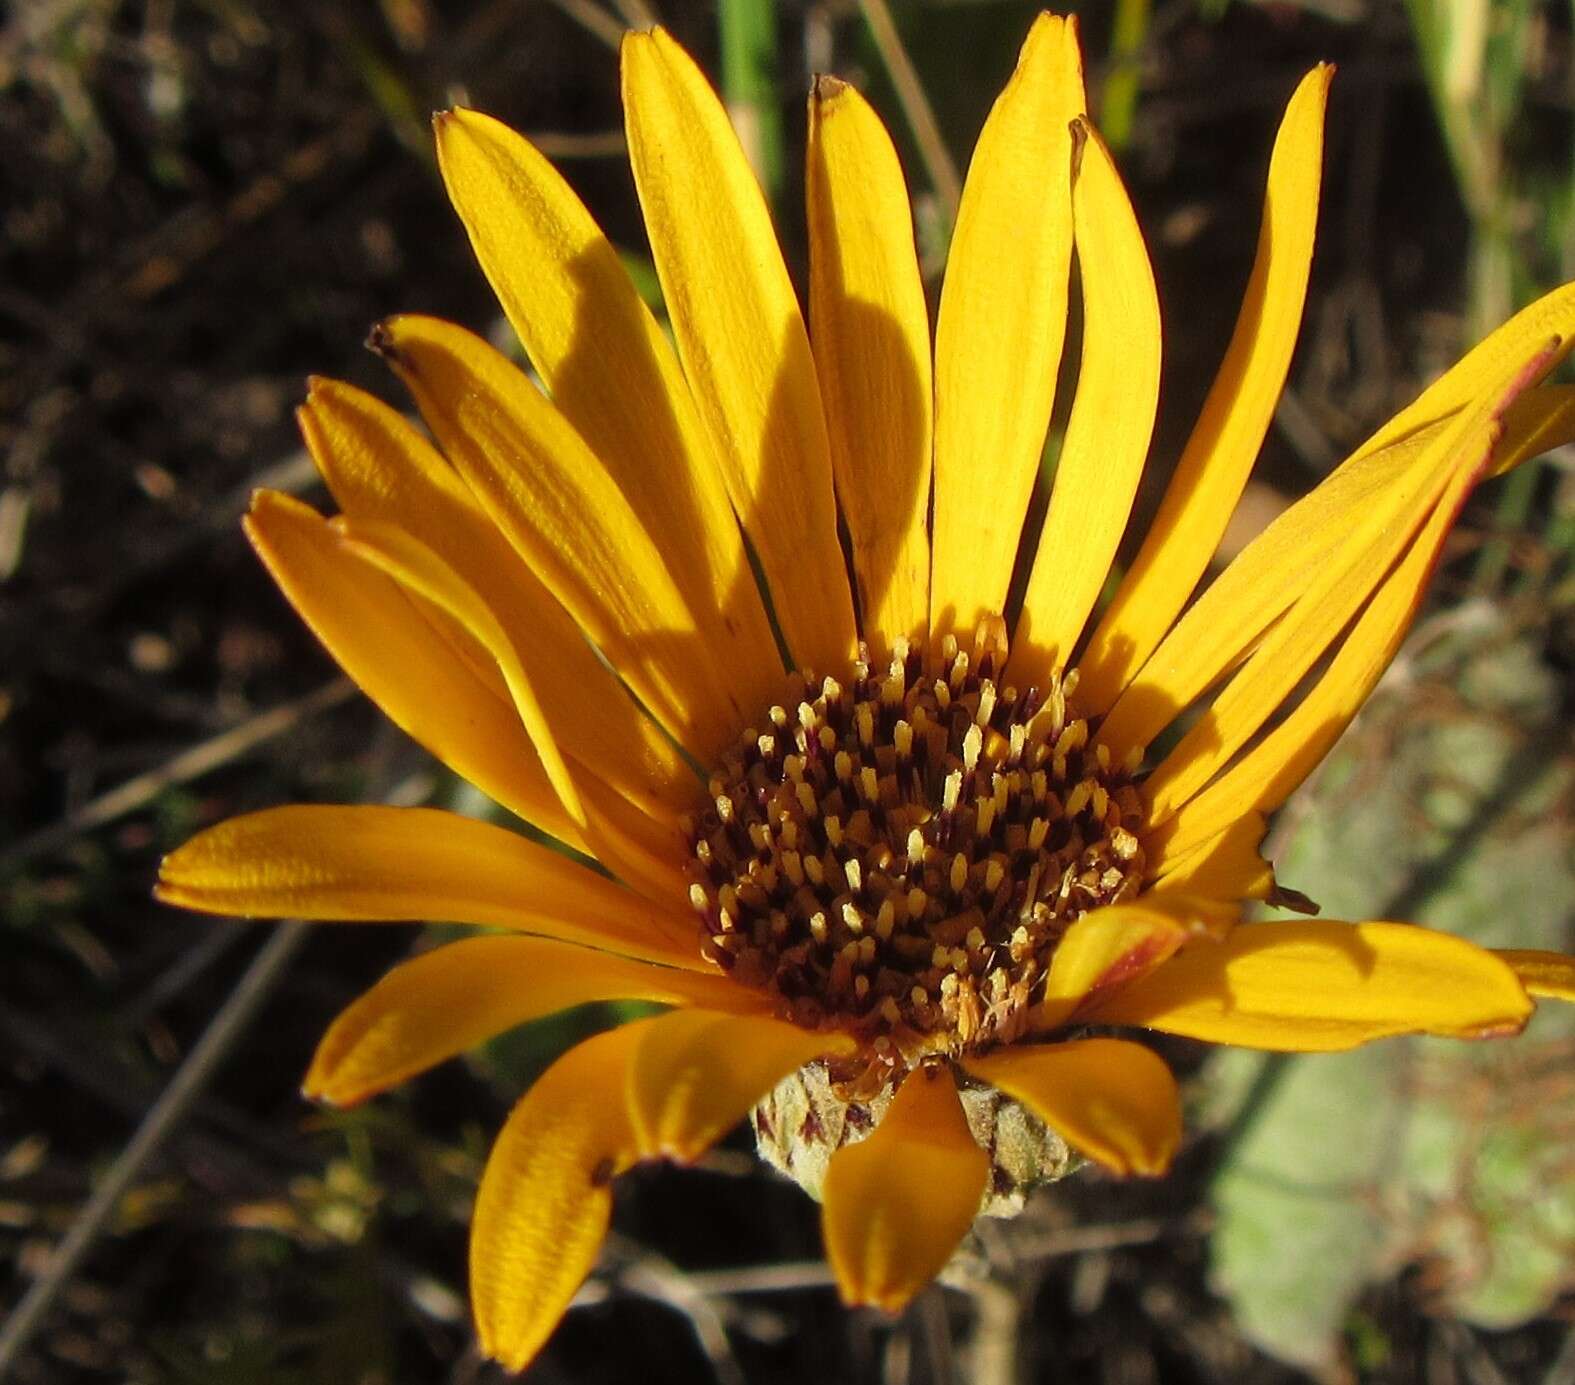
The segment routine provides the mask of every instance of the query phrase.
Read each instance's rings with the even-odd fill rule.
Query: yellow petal
[[[1133,565],[1100,622],[1081,665],[1080,702],[1092,714],[1104,713],[1146,660],[1186,602],[1216,548],[1261,445],[1286,376],[1300,323],[1313,248],[1321,177],[1323,117],[1332,68],[1322,64],[1303,79],[1289,104],[1271,155],[1266,201],[1255,263],[1230,345],[1154,522]]]
[[[989,1173],[990,1159],[974,1140],[948,1068],[920,1067],[906,1077],[876,1130],[863,1141],[842,1147],[830,1160],[823,1187],[822,1231],[826,1249],[843,1300],[849,1304],[870,1304],[895,1314],[941,1270],[977,1216]]]
[[[1082,357],[1075,397],[1009,663],[1009,675],[1018,686],[1043,685],[1052,669],[1065,665],[1104,586],[1125,526],[1150,442],[1157,407],[1161,351],[1161,329],[1157,289],[1139,226],[1110,154],[1096,132],[1085,124],[1086,140],[1073,186],[1075,240],[1084,307]]]
[[[1258,851],[1268,827],[1265,818],[1260,813],[1247,813],[1222,831],[1185,854],[1160,851],[1152,893],[1177,892],[1224,900],[1267,899],[1275,887],[1274,871]]]
[[[385,522],[402,528],[435,552],[484,600],[506,630],[531,632],[531,675],[556,739],[566,754],[595,770],[647,811],[671,817],[693,805],[696,779],[666,735],[640,710],[598,657],[570,616],[508,545],[449,464],[403,416],[366,393],[335,381],[315,381],[299,417],[307,444],[341,508],[353,518]]]
[[[693,61],[664,30],[626,34],[621,51],[623,99],[631,163],[655,262],[688,382],[715,448],[732,503],[758,555],[779,623],[797,663],[824,671],[843,668],[854,653],[856,624],[837,533],[831,464],[815,368],[796,297],[777,244],[763,196],[718,99]]]
[[[524,660],[523,632],[506,631],[480,597],[445,562],[403,530],[378,522],[340,518],[334,522],[347,544],[365,556],[414,595],[446,613],[495,658],[514,703],[559,797],[593,854],[619,876],[668,899],[681,899],[688,888],[677,865],[680,836],[675,822],[668,822],[658,835],[629,827],[641,815],[613,796],[597,797],[593,792],[595,777],[564,758]]]
[[[1511,966],[1529,994],[1534,997],[1557,999],[1575,1003],[1575,959],[1567,955],[1548,951],[1512,949],[1495,949],[1493,953]]]
[[[927,642],[930,558],[927,525],[930,486],[932,400],[928,319],[905,183],[889,135],[858,91],[833,78],[820,77],[811,92],[806,182],[810,241],[810,317],[814,354],[825,409],[836,485],[850,537],[864,634],[878,662],[890,656],[892,639],[905,635],[922,650]]]
[[[769,997],[720,976],[681,971],[545,938],[486,936],[455,941],[397,966],[337,1017],[319,1044],[302,1088],[304,1095],[340,1106],[355,1104],[511,1028],[552,1013],[596,1001],[629,1000],[757,1011],[769,1005]]]
[[[576,1046],[549,1068],[515,1107],[493,1147],[477,1193],[470,1240],[470,1291],[482,1353],[513,1371],[523,1370],[544,1344],[595,1263],[611,1214],[611,1179],[634,1161],[633,1136],[623,1109],[622,1087],[629,1058],[650,1020],[608,1031]]]
[[[374,340],[414,396],[423,417],[498,527],[654,714],[706,763],[715,757],[744,723],[745,712],[729,689],[654,541],[584,441],[521,372],[485,342],[460,328],[431,318],[404,316],[384,321]]]
[[[1530,361],[1517,364],[1474,407],[1455,416],[1424,449],[1414,471],[1420,484],[1408,491],[1397,516],[1384,505],[1353,519],[1350,547],[1318,574],[1205,712],[1142,786],[1151,824],[1157,825],[1195,794],[1267,721],[1373,594],[1429,515],[1441,507],[1453,515],[1477,478],[1490,464],[1503,412],[1550,354],[1546,347]],[[1118,760],[1123,752],[1112,743],[1111,755]]]
[[[1245,813],[1272,813],[1321,761],[1365,701],[1399,647],[1424,594],[1427,582],[1474,477],[1462,472],[1446,492],[1406,556],[1383,583],[1311,692],[1260,741],[1144,840],[1150,850],[1166,858],[1189,852]],[[1505,435],[1494,452],[1493,469],[1507,469],[1527,457],[1568,440],[1575,429],[1575,388],[1546,385],[1516,399],[1505,419]],[[1417,437],[1435,436],[1431,428]]]
[[[841,1033],[818,1033],[760,1015],[726,1014],[691,1008],[664,1015],[651,1025],[628,1069],[627,1102],[640,1154],[692,1161],[737,1123],[782,1079],[818,1056],[851,1053],[856,1045]]]
[[[1508,364],[1528,358],[1546,339],[1557,338],[1566,343],[1575,332],[1575,282],[1554,290],[1521,311],[1476,346],[1405,409],[1384,425],[1357,451],[1359,457],[1382,449],[1426,424],[1475,402],[1492,380],[1500,376]]]
[[[448,921],[530,932],[697,971],[713,971],[698,953],[699,926],[677,909],[666,910],[552,849],[490,824],[438,810],[371,806],[293,805],[235,817],[204,831],[164,858],[156,893],[164,902],[215,914],[353,921]]]
[[[1438,458],[1431,449],[1450,425],[1445,419],[1407,438],[1388,451],[1346,463],[1258,534],[1176,623],[1113,705],[1098,734],[1113,756],[1150,743],[1178,714],[1251,652],[1269,628],[1333,565],[1407,519],[1426,490]]]
[[[1016,70],[991,110],[971,159],[947,263],[936,328],[934,518],[930,601],[932,641],[954,631],[965,646],[982,616],[1001,613],[1048,427],[1065,333],[1073,234],[1071,122],[1086,108],[1075,20],[1041,14],[1024,42]]]
[[[484,271],[558,409],[601,461],[658,547],[710,647],[724,651],[746,703],[764,705],[774,693],[782,668],[716,461],[674,352],[630,280],[622,262],[583,204],[543,155],[503,124],[473,111],[459,110],[435,118],[439,167]]]
[[[322,517],[301,502],[275,492],[257,492],[245,524],[246,534],[286,597],[340,665],[395,723],[457,773],[504,806],[559,839],[583,849],[585,837],[563,807],[499,679],[491,686],[392,581],[363,559],[345,549]]]
[[[1201,930],[1214,931],[1216,920],[1199,910],[1192,898],[1146,898],[1136,903],[1111,905],[1092,911],[1072,923],[1054,951],[1044,997],[1035,1016],[1034,1029],[1056,1029],[1091,1008],[1102,995],[1150,972],[1170,958],[1190,935]]]
[[[1356,924],[1320,921],[1239,925],[1225,940],[1194,943],[1144,979],[1107,995],[1084,1015],[1090,1023],[1136,1025],[1218,1043],[1278,1051],[1336,1051],[1386,1036],[1420,1033],[1466,1038],[1517,1033],[1533,1009],[1522,984],[1509,964],[1463,939],[1406,924],[1382,922]]]
[[[1050,1045],[1016,1045],[962,1062],[968,1073],[1023,1103],[1075,1149],[1118,1174],[1155,1176],[1165,1172],[1179,1146],[1182,1133],[1182,1115],[1178,1087],[1166,1063],[1143,1045],[1117,1039],[1097,1038]]]

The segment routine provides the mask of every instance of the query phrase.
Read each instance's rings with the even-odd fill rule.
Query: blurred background
[[[346,0],[19,0],[0,22],[0,1324],[0,1376],[19,1381],[363,1385],[501,1380],[474,1355],[465,1307],[465,1223],[489,1137],[521,1089],[569,1040],[614,1018],[595,1010],[541,1023],[351,1113],[309,1108],[296,1089],[318,1035],[343,1003],[429,937],[412,928],[307,929],[208,921],[152,904],[157,857],[207,822],[279,802],[390,799],[485,811],[347,687],[262,573],[237,528],[250,489],[272,484],[324,503],[290,419],[311,371],[399,397],[361,340],[390,311],[435,312],[512,345],[435,175],[427,115],[462,102],[509,120],[557,159],[654,295],[616,103],[618,33],[659,17],[719,81],[771,195],[789,262],[802,283],[804,98],[811,71],[830,70],[865,89],[898,138],[933,291],[968,150],[1035,11],[1020,0]],[[816,1208],[754,1162],[740,1133],[696,1169],[644,1168],[623,1181],[605,1261],[530,1376],[535,1381],[1295,1381],[1575,1384],[1575,1025],[1550,1012],[1517,1044],[1457,1048],[1408,1040],[1337,1058],[1211,1061],[1179,1042],[1166,1052],[1188,1076],[1189,1144],[1167,1181],[1128,1185],[1088,1172],[1041,1194],[1013,1227],[984,1227],[1014,1272],[993,1295],[932,1289],[896,1323],[839,1309],[820,1258]],[[1142,503],[1150,511],[1227,341],[1255,244],[1268,153],[1283,102],[1314,61],[1335,60],[1318,258],[1290,388],[1225,547],[1238,547],[1484,331],[1575,270],[1575,76],[1570,7],[1552,0],[1101,0],[1079,6],[1094,109],[1119,158],[1155,256],[1167,332],[1162,418]],[[1274,828],[1281,878],[1338,917],[1414,917],[1491,943],[1569,946],[1575,905],[1570,666],[1575,662],[1575,471],[1559,456],[1484,489],[1461,522],[1426,614],[1372,707]]]

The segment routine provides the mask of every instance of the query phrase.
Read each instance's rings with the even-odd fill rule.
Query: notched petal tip
[[[395,342],[395,336],[397,317],[390,317],[382,320],[372,326],[365,341],[366,348],[395,368],[401,368],[404,363]]]
[[[849,84],[832,74],[818,73],[812,78],[811,89],[811,102],[817,104],[829,104],[843,97],[849,89]]]

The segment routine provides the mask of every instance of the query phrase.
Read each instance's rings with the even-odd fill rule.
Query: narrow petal
[[[1084,308],[1082,356],[1076,394],[1055,475],[1054,485],[1014,642],[1008,674],[1019,687],[1044,684],[1052,669],[1065,665],[1105,584],[1127,521],[1150,443],[1157,406],[1161,355],[1161,328],[1157,290],[1140,228],[1111,156],[1096,131],[1084,123],[1085,140],[1073,186],[1075,241]]]
[[[1330,568],[1351,558],[1407,518],[1427,492],[1438,457],[1433,448],[1450,426],[1444,419],[1378,454],[1346,464],[1257,535],[1175,624],[1112,707],[1098,734],[1113,754],[1149,744],[1176,716],[1253,650],[1270,627]]]
[[[457,110],[434,121],[440,169],[484,271],[554,403],[603,464],[657,546],[709,646],[724,651],[746,702],[763,705],[774,693],[781,662],[739,536],[719,467],[671,345],[637,292],[617,252],[568,184],[530,143],[502,124],[477,112]]]
[[[1518,1033],[1533,1007],[1511,965],[1465,940],[1411,925],[1391,922],[1349,923],[1320,921],[1240,925],[1223,941],[1196,943],[1138,982],[1108,994],[1084,1015],[1090,1023],[1137,1025],[1217,1043],[1277,1051],[1337,1051],[1387,1036],[1418,1033],[1467,1038]]]
[[[1181,1141],[1182,1113],[1178,1087],[1166,1063],[1142,1045],[1118,1039],[1096,1038],[1051,1045],[1017,1045],[963,1061],[968,1073],[1023,1103],[1078,1151],[1120,1175],[1161,1175],[1167,1170]]]
[[[1186,602],[1216,548],[1261,446],[1286,376],[1301,321],[1315,234],[1321,177],[1323,118],[1333,68],[1322,64],[1303,79],[1289,104],[1271,155],[1266,201],[1255,263],[1230,346],[1154,522],[1131,569],[1100,622],[1082,662],[1079,698],[1092,715],[1105,712],[1151,653]]]
[[[660,898],[681,899],[687,888],[676,863],[678,853],[650,849],[649,834],[633,833],[602,817],[604,808],[628,808],[590,792],[595,778],[564,757],[525,662],[523,636],[530,632],[506,631],[486,604],[443,560],[403,530],[378,522],[340,519],[334,522],[347,544],[365,556],[415,596],[441,610],[493,656],[561,802],[595,856],[624,879],[652,888]],[[679,839],[675,823],[667,824],[667,835],[675,848]]]
[[[389,523],[407,531],[437,554],[484,600],[506,630],[530,632],[531,676],[557,741],[569,755],[620,788],[647,811],[671,817],[693,805],[696,780],[673,744],[639,707],[601,661],[571,617],[507,543],[454,470],[427,440],[396,411],[358,389],[332,381],[315,381],[299,417],[309,449],[342,510],[351,517]]]
[[[1165,858],[1189,852],[1247,812],[1272,813],[1321,761],[1361,707],[1398,650],[1423,597],[1445,541],[1474,478],[1463,473],[1443,497],[1403,560],[1386,578],[1310,693],[1268,734],[1143,840],[1152,853]],[[1575,388],[1546,386],[1528,392],[1513,404],[1505,420],[1505,435],[1493,454],[1493,470],[1507,469],[1527,457],[1568,440],[1575,427]]]
[[[1042,1031],[1062,1027],[1076,1015],[1090,1008],[1101,995],[1149,973],[1176,953],[1191,931],[1191,921],[1177,909],[1147,902],[1115,905],[1095,910],[1074,921],[1054,951],[1045,991],[1032,1027]]]
[[[304,1095],[339,1106],[353,1105],[515,1026],[546,1015],[595,1001],[632,1000],[727,1009],[759,1010],[769,1005],[768,997],[721,976],[680,971],[547,938],[486,936],[457,940],[395,967],[337,1017],[320,1042],[303,1085]]]
[[[1265,723],[1372,596],[1430,514],[1441,508],[1453,514],[1492,459],[1494,445],[1502,433],[1501,414],[1546,364],[1551,351],[1546,347],[1528,362],[1521,363],[1473,408],[1457,415],[1425,449],[1417,468],[1423,483],[1409,495],[1399,519],[1386,523],[1383,506],[1355,522],[1351,553],[1318,575],[1142,787],[1151,823],[1157,825],[1200,789]],[[1110,754],[1117,759],[1124,753],[1113,743]]]
[[[930,493],[932,400],[929,325],[906,188],[891,138],[859,92],[834,78],[820,77],[810,93],[807,186],[810,245],[810,317],[814,354],[826,415],[836,487],[849,533],[864,635],[878,661],[888,658],[894,638],[905,635],[922,649],[927,642],[930,561],[927,521]]]
[[[1384,425],[1356,453],[1360,456],[1384,449],[1415,430],[1476,401],[1492,379],[1497,378],[1507,366],[1532,354],[1550,336],[1567,340],[1575,333],[1575,284],[1565,284],[1526,307],[1481,342],[1406,408]]]
[[[714,971],[699,955],[697,926],[677,908],[668,911],[552,849],[485,822],[434,809],[369,806],[294,805],[238,816],[205,830],[163,859],[156,894],[167,903],[214,914],[352,921],[447,921],[535,933],[690,970]]]
[[[1575,957],[1553,952],[1536,950],[1494,949],[1495,955],[1510,965],[1523,984],[1528,994],[1534,997],[1575,1002]]]
[[[626,34],[622,48],[623,99],[631,163],[654,258],[687,380],[712,438],[732,502],[759,558],[779,622],[797,663],[821,670],[841,669],[855,653],[855,617],[838,539],[828,440],[810,344],[762,194],[717,97],[694,62],[665,31]]]
[[[484,681],[473,662],[419,611],[396,585],[365,560],[344,548],[325,519],[301,502],[273,491],[256,493],[245,526],[246,534],[288,600],[345,671],[401,729],[498,803],[561,840],[583,849],[585,837],[562,805],[500,679]]]
[[[1041,14],[1024,42],[1016,70],[992,109],[972,155],[951,244],[937,321],[934,526],[930,600],[932,640],[954,632],[963,644],[983,616],[1001,613],[1048,427],[1065,333],[1073,236],[1071,123],[1086,109],[1075,20]]]
[[[577,1045],[550,1067],[515,1107],[493,1147],[477,1193],[470,1240],[470,1291],[482,1353],[513,1371],[523,1370],[545,1343],[593,1266],[611,1218],[611,1180],[635,1161],[633,1134],[623,1110],[622,1089],[630,1056],[649,1021],[616,1028]]]
[[[1229,900],[1267,899],[1275,889],[1274,869],[1261,857],[1259,849],[1268,828],[1263,814],[1252,812],[1242,816],[1225,829],[1185,854],[1161,852],[1152,893],[1182,893]]]
[[[743,1118],[782,1078],[819,1056],[851,1053],[856,1044],[844,1033],[817,1033],[764,1015],[724,1013],[689,1008],[664,1015],[654,1022],[632,1059],[628,1072],[627,1101],[640,1155],[692,1161]]]
[[[824,1181],[822,1219],[824,1244],[843,1299],[847,1304],[870,1304],[894,1315],[944,1267],[979,1211],[990,1167],[989,1157],[974,1140],[948,1067],[921,1067],[908,1074],[876,1130],[863,1141],[845,1146],[831,1157]]]
[[[459,327],[430,318],[403,315],[383,322],[374,338],[415,399],[424,419],[502,532],[653,713],[704,761],[713,758],[744,722],[745,712],[725,679],[649,533],[583,440],[520,371],[484,341]]]

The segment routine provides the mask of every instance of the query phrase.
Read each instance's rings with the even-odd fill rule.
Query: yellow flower
[[[690,58],[661,30],[626,38],[621,61],[630,158],[677,345],[674,351],[580,201],[528,142],[473,111],[438,118],[438,152],[452,198],[543,388],[462,328],[415,316],[383,323],[373,341],[410,389],[436,446],[389,408],[344,384],[314,382],[300,420],[341,515],[330,521],[282,494],[259,494],[246,530],[280,586],[333,654],[394,721],[484,792],[582,857],[481,822],[427,809],[286,807],[220,824],[167,858],[160,897],[209,912],[339,919],[457,920],[501,931],[447,945],[398,967],[335,1021],[312,1063],[308,1093],[350,1104],[524,1020],[595,999],[637,998],[675,1007],[575,1046],[522,1099],[496,1143],[475,1207],[471,1284],[483,1348],[514,1367],[538,1351],[598,1253],[615,1175],[643,1158],[691,1160],[754,1109],[763,1145],[822,1195],[826,1249],[845,1299],[897,1309],[941,1268],[983,1205],[1051,1167],[1005,1168],[1008,1114],[1048,1166],[1066,1146],[1119,1173],[1163,1172],[1181,1139],[1175,1080],[1150,1048],[1086,1028],[1136,1027],[1271,1050],[1336,1050],[1392,1034],[1513,1034],[1541,995],[1571,996],[1575,965],[1550,953],[1495,953],[1403,923],[1237,923],[1249,899],[1297,903],[1258,854],[1266,820],[1338,737],[1396,649],[1455,516],[1475,482],[1575,434],[1575,391],[1539,383],[1575,342],[1575,286],[1555,292],[1496,332],[1271,526],[1189,605],[1267,429],[1302,315],[1318,199],[1327,66],[1300,83],[1275,144],[1258,256],[1234,337],[1156,520],[1111,603],[1091,620],[1126,523],[1155,418],[1161,342],[1157,295],[1142,239],[1109,153],[1087,122],[1074,22],[1042,15],[979,139],[956,223],[932,347],[905,186],[888,135],[856,91],[823,78],[810,96],[808,333],[759,192],[717,99]],[[1042,532],[1022,537],[1062,352],[1074,246],[1085,316],[1079,383]],[[795,1095],[834,1106],[836,1129],[776,1130]],[[1173,747],[1149,768],[1144,750],[1181,712],[1202,706]],[[1024,541],[1027,577],[1018,613],[1007,596]]]

